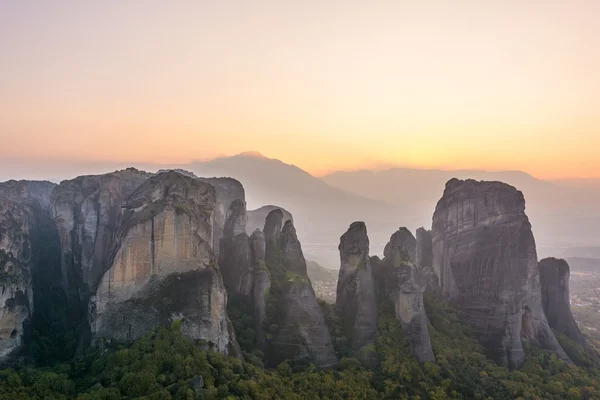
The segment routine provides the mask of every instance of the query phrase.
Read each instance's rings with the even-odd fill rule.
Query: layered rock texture
[[[63,275],[66,288],[81,305],[92,337],[121,340],[136,339],[154,327],[180,319],[182,331],[190,337],[211,342],[219,351],[240,354],[226,311],[227,295],[212,246],[214,242],[215,222],[218,206],[216,190],[211,184],[171,171],[154,175],[131,169],[104,175],[79,177],[71,181],[65,181],[55,190],[52,201],[52,210],[61,238]]]
[[[245,230],[246,220],[246,214],[245,203],[241,200],[235,200],[232,204],[229,211],[229,216],[225,223],[223,232],[223,236],[220,241],[219,264],[224,281],[229,293],[234,293],[238,295],[249,296],[252,294],[254,282],[254,273],[255,269],[250,240]]]
[[[34,309],[34,289],[36,276],[42,262],[41,258],[44,254],[42,241],[45,228],[51,226],[48,209],[51,193],[55,185],[49,182],[19,181],[0,182],[0,362],[3,362],[20,351],[24,343],[24,333],[30,323]]]
[[[556,353],[560,358],[568,359],[550,328],[542,307],[539,275],[535,243],[528,218],[525,213],[525,201],[522,193],[511,186],[498,182],[483,182],[452,179],[447,183],[443,196],[437,205],[433,219],[433,266],[439,281],[442,295],[452,300],[465,311],[465,316],[491,357],[503,364],[513,368],[521,366],[524,361],[523,341],[528,340]]]
[[[326,323],[306,271],[306,263],[292,221],[288,220],[283,225],[283,212],[277,209],[270,212],[266,218],[264,230],[266,246],[265,261],[271,275],[271,288],[267,300],[273,309],[268,317],[279,325],[270,331],[265,344],[265,357],[267,365],[275,366],[285,360],[306,360],[321,366],[333,365],[337,360]]]
[[[337,287],[336,306],[336,311],[341,320],[344,330],[348,336],[350,347],[357,358],[367,365],[375,364],[377,360],[373,347],[377,337],[377,302],[369,255],[369,240],[364,222],[353,222],[347,232],[341,236],[339,247],[341,265]]]
[[[564,259],[549,258],[539,261],[539,267],[542,297],[542,305],[549,324],[554,331],[565,336],[579,345],[583,348],[587,355],[598,361],[597,353],[590,346],[580,330],[571,312],[569,296],[569,289],[570,269],[568,264]]]
[[[393,234],[385,247],[383,260],[374,260],[374,272],[380,294],[387,297],[393,302],[397,319],[400,323],[417,359],[421,362],[436,361],[432,348],[427,323],[427,317],[424,305],[423,296],[426,286],[426,282],[414,260],[416,256],[416,240],[410,231],[405,228],[401,228]]]

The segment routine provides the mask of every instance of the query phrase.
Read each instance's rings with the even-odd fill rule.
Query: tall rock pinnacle
[[[539,275],[535,242],[525,208],[525,201],[522,193],[511,186],[498,182],[486,182],[452,179],[447,183],[443,196],[437,205],[433,219],[433,266],[440,283],[442,295],[454,301],[465,313],[466,318],[490,356],[502,364],[515,368],[521,366],[524,361],[523,340],[533,341],[543,348],[554,352],[562,359],[569,360],[549,326],[542,307]]]
[[[340,239],[339,249],[341,264],[337,288],[336,308],[350,342],[350,348],[357,354],[357,358],[369,365],[376,363],[377,359],[374,352],[369,351],[364,347],[375,343],[377,336],[377,305],[374,284],[369,255],[369,240],[364,222],[353,222],[348,230]]]
[[[571,312],[569,296],[569,287],[570,269],[568,264],[564,259],[549,258],[539,261],[539,266],[542,295],[542,305],[550,326],[558,333],[564,335],[569,339],[580,345],[588,356],[598,362],[598,356],[588,343],[579,328]],[[568,353],[574,361],[578,359],[577,355]]]
[[[273,306],[279,310],[275,321],[277,328],[270,332],[265,344],[265,360],[268,365],[275,366],[287,359],[308,359],[320,366],[326,366],[334,364],[337,360],[331,340],[330,334],[310,281],[306,272],[306,263],[292,221],[287,221],[283,226],[283,213],[278,209],[270,212],[266,218],[264,232],[266,244],[265,260],[271,276],[271,288],[267,302],[274,302]]]
[[[384,251],[384,259],[379,262],[374,263],[374,273],[380,293],[387,297],[393,302],[397,319],[400,323],[417,359],[421,362],[435,361],[435,357],[432,349],[423,297],[426,286],[426,282],[414,260],[416,253],[416,240],[410,231],[405,228],[399,228],[391,237]]]

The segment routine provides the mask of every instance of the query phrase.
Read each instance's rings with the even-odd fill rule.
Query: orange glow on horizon
[[[3,157],[41,163],[54,161],[151,163],[162,164],[191,162],[256,150],[320,176],[332,171],[394,167],[445,169],[521,170],[541,179],[576,178],[600,178],[600,46],[599,3],[585,2],[508,3],[501,1],[458,3],[441,1],[391,2],[376,7],[365,1],[349,2],[342,7],[332,2],[257,1],[251,5],[220,2],[168,5],[158,1],[145,4],[114,2],[85,3],[61,0],[32,9],[17,2],[0,4],[0,51],[4,56],[0,71],[0,135]]]

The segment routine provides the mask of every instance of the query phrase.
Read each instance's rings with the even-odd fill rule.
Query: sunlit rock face
[[[543,308],[549,324],[555,332],[562,334],[582,347],[585,352],[596,361],[598,361],[597,354],[591,347],[581,332],[571,312],[569,294],[570,267],[564,259],[548,258],[539,261],[539,266]]]
[[[39,268],[42,243],[41,232],[46,226],[51,225],[48,210],[51,192],[56,185],[49,182],[23,181],[9,181],[0,184],[0,363],[7,361],[9,357],[20,352],[24,344],[24,334],[34,311],[34,276]]]
[[[122,340],[130,340],[138,338],[156,326],[169,324],[176,319],[181,319],[181,331],[191,338],[208,340],[221,352],[237,352],[235,340],[226,312],[227,294],[212,250],[214,213],[216,202],[215,188],[201,181],[173,172],[167,172],[146,180],[124,203],[120,225],[108,268],[103,275],[90,305],[92,333],[95,337]]]
[[[121,222],[121,209],[126,199],[143,183],[153,175],[129,167],[128,169],[102,175],[84,176],[61,182],[52,195],[51,206],[52,215],[58,230],[61,243],[63,284],[75,302],[85,303],[98,284],[109,263],[114,244],[118,238],[118,232]]]
[[[515,368],[521,366],[524,361],[523,341],[529,340],[544,348],[554,352],[563,359],[569,359],[558,343],[548,323],[542,307],[539,275],[535,242],[525,210],[525,201],[522,193],[513,187],[499,182],[486,182],[452,179],[447,183],[443,196],[437,205],[433,219],[433,268],[439,280],[442,295],[452,300],[464,310],[466,318],[490,356],[502,364]]]
[[[52,210],[61,238],[63,279],[67,291],[81,303],[92,339],[130,340],[138,338],[156,326],[169,324],[176,319],[181,319],[181,330],[191,338],[208,340],[220,351],[238,355],[239,351],[226,313],[227,295],[212,246],[214,242],[214,221],[217,204],[215,188],[206,182],[171,171],[154,175],[131,169],[104,175],[81,177],[61,183],[53,195]]]
[[[353,222],[348,230],[340,239],[339,249],[341,263],[337,288],[336,305],[337,314],[341,319],[345,331],[350,341],[350,347],[357,357],[364,363],[369,365],[377,363],[376,353],[364,347],[373,346],[377,337],[377,304],[374,284],[369,255],[369,240],[364,222]]]
[[[285,360],[304,360],[312,362],[319,366],[326,366],[333,365],[337,360],[331,340],[330,334],[310,281],[306,272],[306,265],[300,244],[294,227],[290,219],[283,224],[283,214],[281,210],[273,210],[268,215],[265,222],[264,233],[266,245],[266,266],[270,270],[272,279],[279,280],[275,282],[271,281],[271,290],[275,283],[281,292],[281,305],[282,313],[280,327],[274,337],[265,339],[265,358],[267,365],[275,366]]]
[[[401,228],[393,234],[385,247],[383,260],[373,259],[373,270],[380,295],[386,296],[393,302],[396,314],[396,318],[400,323],[416,357],[420,362],[435,361],[435,357],[431,346],[431,342],[427,324],[427,317],[424,305],[423,294],[426,287],[426,281],[412,257],[416,257],[416,241],[412,233],[405,228]]]

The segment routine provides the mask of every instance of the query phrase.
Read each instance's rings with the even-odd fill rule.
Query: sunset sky
[[[225,1],[60,1],[0,0],[0,117],[1,169],[71,162],[136,162],[179,163],[254,150],[299,166],[318,176],[333,170],[396,165],[429,168],[521,169],[541,178],[600,177],[600,0],[500,1],[458,0],[418,1]]]

